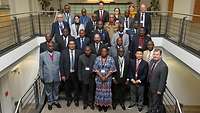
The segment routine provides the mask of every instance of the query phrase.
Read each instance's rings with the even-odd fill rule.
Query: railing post
[[[38,13],[38,23],[39,27],[38,25],[39,29],[39,35],[43,34],[41,32],[41,24],[40,17],[40,13]]]
[[[169,19],[169,15],[167,15],[166,23],[165,32],[165,37],[168,38],[168,34],[166,33],[168,33],[168,29]]]
[[[35,33],[34,24],[33,20],[33,16],[34,15],[30,14],[30,18],[32,30],[32,34],[34,37]]]
[[[187,17],[184,17],[181,24],[181,28],[179,36],[178,45],[181,45],[182,44],[183,36],[185,25],[185,21]]]
[[[160,15],[159,28],[159,38],[161,34],[161,29],[162,19],[162,15]]]
[[[38,88],[37,79],[34,84],[34,90],[35,102],[36,106],[34,107],[38,108],[39,104],[39,97],[38,92]]]
[[[17,44],[21,44],[20,34],[19,30],[19,26],[17,17],[15,16],[13,17],[14,19],[16,30],[16,34],[17,38],[16,36],[17,40]]]

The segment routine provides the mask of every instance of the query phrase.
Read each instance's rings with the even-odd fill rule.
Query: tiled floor
[[[53,108],[50,112],[48,109],[46,104],[42,112],[40,113],[99,113],[99,112],[97,108],[94,109],[96,110],[91,110],[89,107],[85,110],[83,110],[83,106],[81,102],[80,101],[80,106],[78,107],[74,107],[76,106],[72,103],[73,104],[69,107],[67,107],[66,102],[67,101],[60,101],[60,102],[62,106],[62,108],[56,108],[54,105]],[[134,109],[126,109],[125,111],[121,109],[120,105],[118,105],[116,109],[116,110],[109,109],[107,112],[107,113],[145,113],[147,108],[145,107],[143,111],[141,112],[138,111],[137,108],[137,107],[132,108]],[[126,105],[127,108],[128,104],[128,102]],[[102,112],[104,112],[103,110]]]

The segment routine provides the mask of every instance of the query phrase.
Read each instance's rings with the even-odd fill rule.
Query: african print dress
[[[112,95],[111,88],[112,80],[112,76],[109,77],[107,81],[102,81],[99,76],[96,76],[95,83],[96,81],[96,87],[95,100],[95,104],[101,106],[111,106],[112,104]],[[95,73],[97,69],[102,75],[102,76],[106,76],[107,75],[109,71],[116,72],[116,68],[115,66],[114,59],[112,57],[108,56],[104,64],[100,55],[99,57],[96,58],[95,63],[93,67],[93,70]]]

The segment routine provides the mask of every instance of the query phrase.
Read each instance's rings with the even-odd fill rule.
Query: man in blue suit
[[[64,18],[63,14],[58,14],[56,18],[58,20],[56,21],[52,24],[51,36],[54,37],[55,35],[55,42],[57,42],[57,37],[59,37],[63,35],[62,30],[66,28],[67,30],[68,28],[69,33],[70,31],[71,33],[69,24],[65,21],[64,22]]]
[[[84,7],[81,11],[82,16],[81,14],[80,19],[80,23],[84,25],[85,29],[87,24],[88,23],[90,22],[90,17],[86,15],[87,12],[85,8]]]
[[[90,39],[87,37],[85,37],[85,30],[83,29],[81,29],[79,33],[80,37],[79,36],[76,40],[76,47],[80,52],[82,54],[84,53],[84,49],[87,45],[88,47],[90,43]]]

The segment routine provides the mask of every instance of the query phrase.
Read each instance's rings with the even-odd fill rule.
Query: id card
[[[85,70],[88,71],[91,69],[89,67],[85,67]]]
[[[103,68],[101,71],[101,73],[105,73],[106,72]]]

